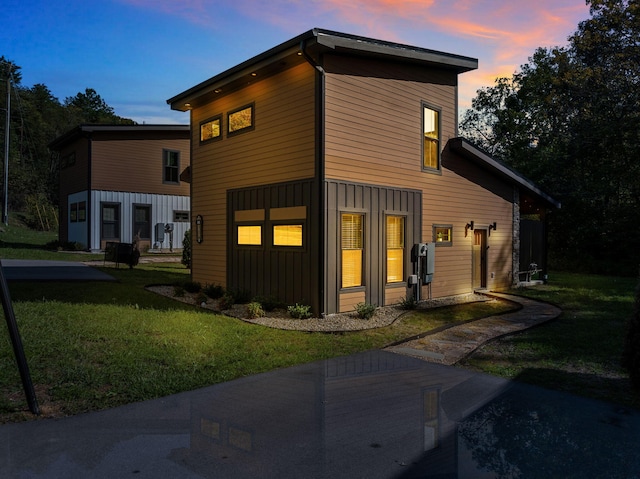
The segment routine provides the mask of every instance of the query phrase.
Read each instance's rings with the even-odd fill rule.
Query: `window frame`
[[[341,291],[351,291],[364,290],[366,287],[365,275],[366,257],[367,250],[366,246],[366,233],[367,215],[365,211],[355,211],[343,210],[339,212],[339,237],[340,265],[339,278]],[[359,250],[361,251],[360,266],[360,284],[356,285],[344,286],[344,251],[356,250],[353,248],[345,249],[343,246],[344,242],[343,227],[344,215],[358,216],[361,218],[360,229],[360,240],[361,246]]]
[[[142,240],[151,240],[153,231],[152,224],[152,204],[146,204],[134,203],[132,206],[132,236],[135,237],[138,233],[136,224],[142,224],[136,221],[136,211],[139,209],[146,209],[148,212],[148,220],[147,225],[148,231],[147,230],[148,237],[141,234],[139,238]]]
[[[234,227],[234,243],[235,247],[242,248],[264,249],[265,241],[265,226],[264,222],[235,222]],[[239,229],[243,227],[260,227],[260,243],[239,243]]]
[[[223,114],[221,113],[206,119],[199,123],[199,134],[200,144],[205,144],[213,142],[222,140],[223,136]],[[219,121],[219,132],[217,136],[212,136],[211,138],[203,139],[202,129],[204,125],[210,123],[214,123],[215,121]]]
[[[301,219],[294,219],[290,220],[270,221],[271,231],[270,243],[271,247],[279,249],[280,248],[291,250],[293,249],[298,250],[304,250],[306,242],[305,240],[306,232],[306,221]],[[279,226],[300,226],[301,230],[301,245],[275,244],[275,229]]]
[[[173,222],[176,223],[190,223],[191,221],[191,215],[189,210],[173,210]]]
[[[180,183],[180,170],[181,154],[180,150],[171,149],[163,148],[162,161],[162,184],[179,185]],[[167,161],[171,153],[177,154],[177,163],[175,167],[167,164]],[[176,180],[167,180],[167,168],[175,169],[175,176]]]
[[[422,171],[439,174],[441,174],[441,157],[442,135],[442,109],[422,100],[421,105],[421,165]],[[437,115],[437,138],[432,138],[436,145],[436,167],[426,166],[425,163],[426,146],[425,123],[426,115],[425,117],[426,110],[434,111]]]
[[[453,224],[432,224],[432,240],[435,244],[436,247],[451,247],[453,244]],[[437,234],[438,234],[437,229],[449,229],[449,241],[438,241]]]
[[[77,202],[75,203],[71,203],[70,206],[69,219],[70,223],[74,223],[78,222],[78,204]]]
[[[406,270],[407,248],[406,240],[407,228],[407,215],[390,212],[385,214],[384,218],[385,240],[384,250],[385,252],[385,284],[388,286],[396,286],[406,284]],[[397,281],[389,281],[389,221],[390,218],[400,218],[402,221],[402,228],[401,232],[402,238],[402,248],[392,248],[395,250],[402,250],[402,260],[401,264],[402,268],[401,279]]]
[[[101,240],[120,240],[121,236],[121,203],[115,202],[101,202],[100,207],[100,234]],[[105,226],[104,211],[106,207],[115,207],[115,218],[113,221],[109,221],[109,224],[114,224],[115,236],[105,237]]]
[[[79,203],[78,201],[77,214],[77,222],[86,222],[86,201],[80,201]]]
[[[233,110],[227,112],[226,117],[227,119],[226,126],[227,138],[231,137],[254,130],[255,128],[255,102],[251,102]],[[231,116],[247,109],[251,109],[250,121],[250,125],[239,128],[231,131],[232,121]]]

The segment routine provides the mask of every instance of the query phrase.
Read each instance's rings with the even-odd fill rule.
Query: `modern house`
[[[93,251],[103,251],[107,242],[131,243],[137,234],[140,250],[181,248],[185,231],[190,228],[190,186],[187,176],[190,160],[189,125],[80,125],[52,142],[48,147],[59,154],[60,166],[60,219],[59,238],[61,242],[76,242]]]
[[[311,305],[317,314],[351,311],[358,302],[389,306],[412,294],[424,298],[465,294],[478,289],[506,288],[519,278],[520,264],[520,219],[523,214],[543,224],[546,209],[560,205],[538,187],[457,136],[457,75],[477,68],[477,59],[320,29],[313,29],[215,76],[167,100],[172,109],[191,112],[192,193],[192,280],[277,298],[289,304],[297,302]]]

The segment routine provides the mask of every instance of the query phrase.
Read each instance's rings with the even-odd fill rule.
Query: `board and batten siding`
[[[456,136],[457,77],[455,73],[394,64],[386,64],[366,59],[349,59],[327,56],[324,65],[326,72],[325,123],[325,174],[327,179],[353,181],[399,188],[408,188],[422,191],[422,242],[432,242],[432,225],[437,224],[453,225],[453,246],[436,248],[436,271],[430,293],[434,297],[468,293],[473,289],[471,275],[473,232],[465,232],[465,224],[473,220],[480,229],[496,221],[499,228],[488,236],[487,288],[492,288],[510,285],[512,270],[512,230],[513,208],[511,187],[448,151],[443,151],[441,175],[422,171],[422,104],[441,110],[441,148],[445,149],[447,141]],[[452,162],[458,166],[456,171],[450,168]],[[425,287],[423,298],[430,291]]]
[[[189,196],[190,192],[190,183],[182,182],[175,184],[164,183],[164,167],[163,150],[172,150],[180,152],[179,174],[190,164],[189,139],[166,139],[160,138],[149,140],[138,139],[104,140],[93,139],[92,143],[91,168],[92,180],[91,189],[97,190],[122,191],[168,195]]]
[[[155,233],[155,224],[160,223],[173,223],[174,227],[173,236],[173,249],[182,249],[184,234],[190,227],[190,222],[173,222],[173,211],[190,211],[190,196],[161,195],[153,194],[110,191],[91,191],[91,208],[90,217],[92,235],[90,248],[95,251],[101,250],[101,203],[120,203],[120,242],[131,243],[136,232],[133,232],[133,205],[151,205],[151,227],[152,243],[156,242]],[[169,240],[167,234],[161,248],[169,250]]]
[[[195,108],[191,112],[192,138],[192,223],[199,214],[203,219],[203,243],[193,242],[192,259],[192,277],[194,281],[227,285],[227,190],[313,178],[315,174],[315,70],[306,63],[291,68],[265,79],[256,79],[253,83],[238,91],[222,95],[204,106]],[[227,113],[249,104],[253,104],[255,116],[253,129],[230,137],[226,135]],[[200,123],[217,115],[222,115],[222,139],[200,145]]]

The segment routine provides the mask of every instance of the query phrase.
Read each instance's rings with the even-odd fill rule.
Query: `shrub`
[[[199,292],[195,299],[196,304],[200,305],[207,302],[208,298],[206,294],[202,292]]]
[[[181,263],[187,267],[187,268],[191,268],[191,231],[190,229],[185,232],[183,239],[183,243],[182,258]]]
[[[202,287],[201,283],[192,281],[186,281],[183,286],[186,291],[190,293],[197,293],[201,291]]]
[[[250,291],[246,289],[236,289],[238,290],[233,290],[232,293],[235,299],[235,303],[240,304],[248,304],[252,299],[252,295]]]
[[[225,310],[229,309],[236,303],[236,299],[232,293],[227,291],[220,299],[219,304],[219,309],[221,310]]]
[[[290,306],[289,305],[287,309],[289,314],[292,318],[299,319],[309,319],[312,315],[311,311],[311,307],[307,305],[302,305],[297,303],[294,305]]]
[[[375,305],[363,302],[359,302],[361,303],[356,304],[354,308],[357,312],[357,316],[362,319],[370,319],[374,314],[377,308]]]
[[[414,296],[412,295],[408,295],[407,297],[402,300],[398,303],[399,307],[404,310],[412,310],[417,308],[417,302]]]
[[[173,292],[174,297],[184,297],[186,292],[183,286],[174,286],[174,294]]]
[[[209,297],[213,299],[217,299],[221,298],[224,294],[225,292],[224,288],[220,285],[212,284],[206,284],[203,290],[205,294]]]
[[[257,296],[253,298],[253,302],[259,302],[264,310],[269,312],[283,306],[282,302],[273,296]]]
[[[255,302],[250,302],[248,305],[248,315],[250,319],[254,319],[257,318],[262,317],[265,315],[265,311],[263,310],[262,305],[258,302],[253,301]]]
[[[640,282],[636,288],[634,306],[633,312],[628,324],[621,365],[629,372],[631,382],[634,388],[640,389]]]

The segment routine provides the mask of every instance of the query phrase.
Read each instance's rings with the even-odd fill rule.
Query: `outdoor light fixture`
[[[470,221],[470,222],[466,224],[465,229],[472,230],[474,230],[474,221]]]
[[[203,218],[201,215],[197,215],[196,220],[196,240],[198,244],[202,243],[203,239]]]
[[[497,224],[496,222],[492,222],[494,223],[489,225],[489,230],[496,230],[497,228]]]

